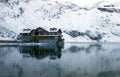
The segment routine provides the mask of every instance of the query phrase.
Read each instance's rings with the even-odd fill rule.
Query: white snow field
[[[75,0],[50,0],[0,0],[0,40],[14,40],[16,39],[18,34],[23,31],[24,28],[28,28],[33,29],[38,27],[42,27],[46,29],[53,27],[60,28],[62,29],[65,42],[120,42],[120,1],[118,0],[114,0],[114,2],[111,0],[110,1],[106,0],[92,0],[88,2],[87,1],[82,2],[82,0],[79,1]]]

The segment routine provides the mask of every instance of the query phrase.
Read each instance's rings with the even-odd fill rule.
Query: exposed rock
[[[114,13],[112,12],[120,13],[120,9],[112,8],[106,8],[102,7],[104,8],[100,7],[97,9],[103,12],[105,12]]]
[[[102,34],[101,34],[98,32],[92,33],[94,32],[88,31],[86,31],[86,35],[92,40],[100,41],[102,38]]]
[[[13,38],[14,39],[16,35],[16,33],[4,27],[1,27],[0,25],[0,37],[7,38],[5,37],[9,38]]]
[[[78,36],[82,36],[82,37],[86,36],[90,38],[92,40],[100,41],[102,38],[104,34],[102,34],[98,32],[92,32],[88,30],[85,32],[85,33],[74,30],[70,31],[67,32],[66,31],[64,32],[74,38]]]

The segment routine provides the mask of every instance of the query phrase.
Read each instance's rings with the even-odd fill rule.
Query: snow
[[[119,7],[120,2],[117,0],[113,2],[112,1],[104,0],[106,1],[100,0],[94,0],[90,1],[86,0],[85,1],[79,0],[80,1],[76,0],[52,0],[27,0],[29,2],[26,2],[26,0],[20,0],[19,1],[18,5],[17,3],[18,1],[15,0],[15,2],[11,0],[7,3],[0,2],[0,10],[1,8],[0,15],[0,26],[6,28],[6,30],[9,30],[15,32],[15,35],[13,36],[17,36],[20,32],[23,32],[23,29],[27,28],[31,29],[35,29],[38,27],[42,27],[46,29],[53,28],[55,28],[54,27],[62,30],[65,41],[66,42],[109,42],[120,42],[120,30],[119,32],[120,24],[119,20],[120,18],[120,12],[119,14],[120,5]],[[77,31],[78,33],[82,33],[85,35],[78,34],[78,36],[74,37],[71,36],[71,31]],[[115,11],[113,12],[106,11],[97,9],[99,8],[104,8],[108,10],[111,10],[112,7],[113,8],[112,11]],[[98,40],[92,39],[90,38],[98,38],[97,35],[100,34],[102,38]],[[7,37],[2,37],[0,34],[0,40],[5,39],[7,40],[9,38]],[[10,38],[14,40],[17,37],[8,37]],[[106,6],[106,5],[111,7],[103,7]],[[114,7],[109,6],[111,5],[114,5]],[[19,9],[21,8],[22,10]],[[88,4],[89,2],[89,6]]]

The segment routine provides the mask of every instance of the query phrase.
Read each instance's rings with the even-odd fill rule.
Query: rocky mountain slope
[[[25,28],[30,28],[32,29],[38,27],[49,28],[54,27],[61,28],[63,32],[64,37],[66,42],[120,42],[120,6],[120,2],[115,2],[113,3],[109,2],[101,1],[92,5],[93,6],[85,6],[85,7],[69,2],[64,2],[49,0],[0,0],[0,39],[13,40],[15,40],[18,34]]]

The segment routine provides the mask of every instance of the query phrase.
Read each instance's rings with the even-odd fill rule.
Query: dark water
[[[0,77],[120,77],[120,44],[92,44],[82,43],[78,44],[74,43],[66,43],[64,47],[64,48],[53,46],[52,45],[48,46],[0,46]]]

